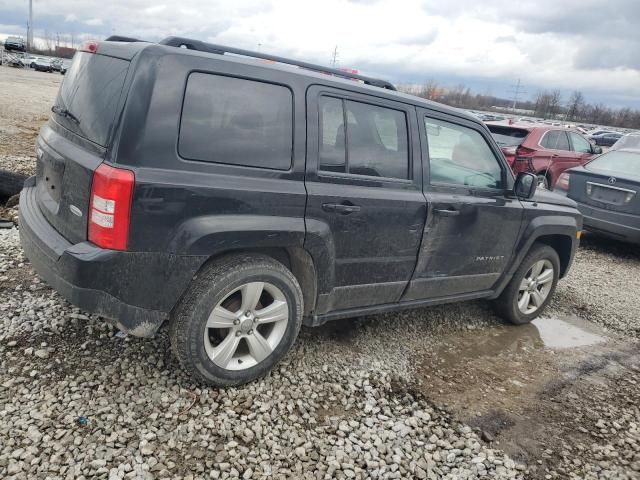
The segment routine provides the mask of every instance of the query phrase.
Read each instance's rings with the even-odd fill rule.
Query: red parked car
[[[548,189],[553,188],[560,174],[570,168],[582,165],[598,154],[602,153],[602,149],[591,144],[586,138],[576,131],[561,127],[521,124],[488,123],[487,125],[497,143],[501,148],[514,173],[529,172],[536,174],[539,179],[539,183]]]

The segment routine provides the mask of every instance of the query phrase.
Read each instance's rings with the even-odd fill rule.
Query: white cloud
[[[154,40],[170,35],[192,36],[209,41],[292,56],[309,61],[328,63],[336,45],[340,65],[386,76],[396,81],[435,78],[472,78],[508,84],[520,77],[533,94],[539,88],[577,89],[617,98],[640,98],[640,39],[637,35],[637,25],[640,20],[640,3],[636,0],[482,0],[439,0],[368,1],[326,0],[313,2],[300,0],[183,0],[176,4],[160,4],[155,0],[112,0],[106,4],[95,0],[39,0],[35,5],[36,27],[46,19],[64,18],[68,23],[80,19],[103,35],[112,33]],[[69,25],[61,23],[47,29],[64,33]],[[0,16],[14,4],[0,1]],[[629,50],[619,55],[621,47]]]

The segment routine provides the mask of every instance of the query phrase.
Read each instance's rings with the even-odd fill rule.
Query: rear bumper
[[[29,178],[20,196],[20,238],[25,254],[38,274],[52,287],[71,303],[89,312],[102,316],[112,325],[135,336],[149,337],[154,335],[186,288],[200,265],[206,260],[201,257],[139,252],[124,252],[102,249],[87,241],[72,245],[53,228],[42,214],[36,202],[36,191],[33,180]]]
[[[616,212],[578,203],[578,208],[583,216],[583,225],[586,230],[601,234],[627,242],[636,243],[640,243],[640,216]]]

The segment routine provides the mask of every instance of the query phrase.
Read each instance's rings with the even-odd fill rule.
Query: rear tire
[[[559,277],[560,263],[558,254],[551,246],[536,243],[525,257],[509,283],[502,293],[494,302],[494,306],[498,314],[506,320],[514,324],[520,325],[529,323],[543,312],[550,301],[555,291]]]
[[[266,374],[287,354],[296,339],[302,323],[303,301],[302,291],[295,277],[285,266],[268,256],[256,254],[240,254],[223,258],[207,267],[197,276],[172,314],[170,326],[170,338],[173,351],[183,368],[199,382],[216,386],[234,386],[252,381]]]

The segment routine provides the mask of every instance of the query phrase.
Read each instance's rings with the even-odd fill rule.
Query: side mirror
[[[534,195],[536,191],[538,185],[538,181],[537,176],[533,174],[528,172],[520,172],[516,178],[514,185],[513,192],[515,196],[521,199],[531,199]]]
[[[592,145],[592,153],[595,154],[602,154],[603,152],[602,146]]]

